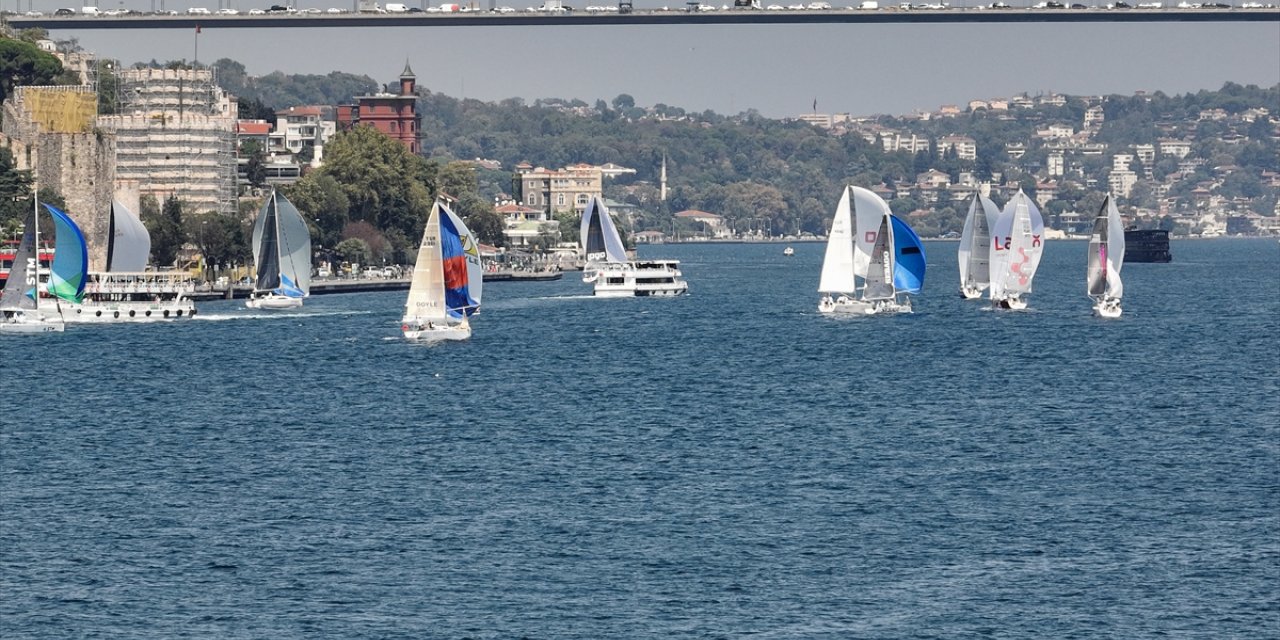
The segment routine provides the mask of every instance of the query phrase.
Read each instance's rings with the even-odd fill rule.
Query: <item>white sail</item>
[[[980,291],[988,286],[990,279],[991,230],[1000,214],[999,210],[991,200],[976,193],[965,220],[958,251],[961,287],[974,289]]]
[[[846,187],[838,204],[830,231],[818,291],[825,293],[853,293],[856,288],[854,272],[853,228],[850,205],[850,189]]]
[[[118,273],[136,273],[144,271],[148,262],[151,245],[149,233],[139,218],[118,201],[113,201],[112,205],[107,254],[107,272]]]
[[[308,295],[311,276],[311,253],[310,232],[305,220],[291,202],[281,194],[276,194],[277,216],[279,228],[280,269],[283,278],[288,278],[302,293],[304,297]]]
[[[1120,278],[1120,269],[1123,262],[1124,242],[1123,222],[1112,197],[1108,195],[1095,218],[1088,250],[1087,292],[1091,297],[1118,300],[1123,296],[1123,284]]]
[[[1107,257],[1108,267],[1112,275],[1109,285],[1108,296],[1117,300],[1123,297],[1123,284],[1120,275],[1125,253],[1124,223],[1113,199],[1108,198],[1109,203],[1108,210],[1108,225],[1109,239],[1108,244],[1109,248]]]
[[[585,259],[588,263],[613,263],[618,264],[628,262],[625,248],[619,233],[600,198],[593,196],[583,214],[580,230],[580,237]]]
[[[254,226],[252,247],[257,275],[254,293],[266,293],[300,300],[308,296],[311,276],[311,249],[309,229],[305,220],[294,206],[283,195],[273,191],[263,204]]]
[[[872,191],[859,187],[849,187],[852,197],[852,206],[854,214],[854,273],[859,277],[866,277],[876,243],[879,229],[886,218],[891,212],[886,202]]]
[[[876,241],[870,254],[863,299],[869,301],[894,299],[896,292],[894,286],[895,250],[892,227],[890,217],[887,213],[882,217],[881,222],[876,231]]]
[[[440,237],[440,224],[441,206],[438,202],[433,205],[425,228],[414,269],[404,315],[404,321],[430,322],[442,322],[446,319],[444,278]]]
[[[1042,255],[1044,238],[1042,218],[1033,201],[1020,190],[1002,212],[992,232],[991,284],[990,294],[992,301],[1031,292],[1033,279]]]

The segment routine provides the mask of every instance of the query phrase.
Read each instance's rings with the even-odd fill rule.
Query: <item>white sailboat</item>
[[[583,282],[594,283],[594,295],[602,297],[676,296],[687,292],[689,284],[681,278],[678,260],[629,260],[619,233],[602,201],[597,197],[592,197],[584,211],[580,229],[580,239],[584,257]]]
[[[979,299],[990,284],[991,229],[1001,212],[991,200],[980,194],[975,194],[966,217],[959,245],[958,256],[961,286],[960,291],[964,299]]]
[[[906,223],[892,215],[884,200],[867,189],[850,186],[842,193],[830,232],[818,290],[823,294],[818,307],[819,312],[826,314],[867,314],[911,312],[911,301],[905,294],[918,293],[923,283],[925,264],[923,248],[918,237]]]
[[[69,304],[64,317],[69,322],[109,323],[117,322],[140,322],[191,317],[197,313],[191,295],[195,289],[186,273],[179,271],[146,271],[151,244],[149,232],[138,217],[117,201],[112,203],[107,238],[106,271],[90,273],[84,299],[80,304]]]
[[[438,200],[433,206],[426,225],[414,269],[401,328],[406,339],[422,341],[464,340],[472,336],[468,317],[478,312],[481,302],[483,283],[483,270],[476,238],[459,217]]]
[[[990,265],[991,280],[989,294],[991,301],[996,308],[1019,310],[1028,308],[1026,297],[1032,290],[1032,282],[1043,252],[1044,238],[1043,219],[1034,202],[1020,190],[1006,205],[992,229],[992,255]]]
[[[263,205],[255,222],[252,244],[257,276],[254,289],[246,304],[251,309],[287,309],[301,306],[308,295],[311,275],[311,255],[310,234],[306,222],[292,204],[282,195],[273,190]]]
[[[62,332],[66,329],[60,302],[78,302],[83,298],[87,272],[87,246],[81,230],[67,214],[48,204],[43,205],[54,221],[56,238],[54,252],[45,289],[53,296],[53,300],[42,303],[40,299],[39,220],[38,207],[42,205],[36,201],[26,223],[23,235],[3,290],[0,294],[0,333],[25,334]]]
[[[1119,318],[1122,312],[1120,303],[1123,293],[1123,285],[1120,274],[1125,252],[1125,243],[1123,222],[1112,197],[1108,195],[1095,219],[1089,243],[1087,275],[1087,293],[1094,303],[1093,310],[1096,316],[1107,318]]]

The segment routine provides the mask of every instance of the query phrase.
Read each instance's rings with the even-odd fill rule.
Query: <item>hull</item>
[[[196,313],[194,302],[188,299],[181,299],[161,302],[99,302],[87,301],[82,304],[69,306],[65,313],[66,321],[73,323],[110,323],[163,321],[194,317]]]
[[[455,341],[466,340],[471,337],[471,330],[469,324],[447,325],[449,324],[436,325],[429,323],[425,326],[415,323],[405,322],[401,327],[403,335],[407,340],[421,342]]]
[[[896,300],[882,300],[868,301],[855,299],[843,296],[834,299],[827,297],[821,300],[818,309],[820,313],[832,315],[873,315],[897,313],[912,313],[912,308],[909,298],[900,302]]]
[[[1095,301],[1093,308],[1093,312],[1096,317],[1111,319],[1118,318],[1122,315],[1122,308],[1119,300],[1113,300],[1106,299]]]
[[[594,295],[598,297],[671,297],[688,293],[688,283],[681,279],[682,274],[677,267],[679,261],[651,261],[608,265],[597,270],[594,279]]]
[[[12,315],[7,312],[0,320],[0,334],[35,334],[64,332],[65,324],[60,316],[48,316],[38,313],[29,314],[20,311]]]
[[[1130,263],[1168,263],[1172,261],[1168,231],[1158,230],[1128,230],[1123,233],[1126,249],[1123,262]]]
[[[960,290],[961,297],[968,300],[981,298],[981,297],[985,289],[967,286]]]
[[[1011,310],[1023,310],[1027,309],[1028,305],[1027,301],[1019,296],[1013,296],[993,301],[993,307],[998,309]]]
[[[246,307],[253,309],[266,310],[283,310],[287,309],[298,308],[303,305],[303,299],[274,295],[275,294],[259,297],[251,297],[245,301]]]

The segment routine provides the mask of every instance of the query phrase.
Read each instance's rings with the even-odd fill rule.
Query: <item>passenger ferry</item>
[[[641,260],[624,263],[611,263],[599,265],[594,278],[594,295],[601,297],[629,297],[676,296],[688,292],[688,284],[682,278],[678,260]]]
[[[172,272],[149,271],[134,273],[90,273],[84,299],[80,304],[64,304],[63,314],[66,322],[99,323],[159,321],[193,317],[196,313],[193,299],[194,285],[188,273],[180,271]]]

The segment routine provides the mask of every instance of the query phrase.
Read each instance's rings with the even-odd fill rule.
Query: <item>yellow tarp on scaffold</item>
[[[97,96],[92,92],[84,92],[34,88],[24,89],[23,100],[27,110],[33,121],[39,124],[44,131],[56,133],[77,133],[90,131],[96,118]]]

